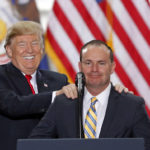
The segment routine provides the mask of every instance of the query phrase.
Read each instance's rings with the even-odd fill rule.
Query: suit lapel
[[[14,66],[13,66],[11,62],[9,65],[8,63],[7,73],[9,80],[9,82],[13,88],[14,89],[16,89],[17,93],[21,95],[27,95],[33,92],[30,90],[30,86],[29,86],[27,81],[23,74]]]
[[[49,90],[49,85],[47,81],[42,75],[38,69],[36,76],[37,82],[38,91],[39,93],[44,92]]]
[[[116,108],[117,103],[117,99],[118,95],[114,88],[115,87],[111,87],[110,96],[109,95],[108,105],[106,111],[105,117],[103,122],[101,132],[99,137],[102,137],[100,138],[105,137],[103,138],[108,137],[110,137],[111,132],[109,132],[110,127],[111,129],[111,124],[113,120],[114,118],[115,120],[115,114],[114,116],[117,106]]]

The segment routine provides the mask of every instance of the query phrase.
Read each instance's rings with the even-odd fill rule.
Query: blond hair
[[[7,33],[4,47],[6,48],[6,46],[11,44],[11,41],[14,37],[22,35],[37,35],[39,37],[41,45],[41,47],[44,47],[43,40],[43,30],[40,24],[32,21],[20,21],[14,24],[8,29]]]

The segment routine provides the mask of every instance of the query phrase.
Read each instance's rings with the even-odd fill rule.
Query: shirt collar
[[[109,82],[109,84],[105,90],[96,96],[91,95],[88,91],[86,87],[85,87],[84,91],[84,95],[85,105],[87,103],[91,103],[91,99],[92,97],[96,97],[99,103],[100,101],[101,105],[104,105],[108,100],[111,88],[111,84]]]
[[[31,75],[33,80],[36,81],[36,75],[37,71],[36,71]]]
[[[32,77],[31,81],[32,80],[36,81],[36,75],[37,71],[36,71],[31,75]],[[22,72],[22,73],[25,77],[26,74]]]

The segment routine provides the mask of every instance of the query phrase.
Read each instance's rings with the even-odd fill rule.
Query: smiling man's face
[[[36,35],[20,35],[15,37],[11,40],[11,44],[6,47],[6,50],[9,57],[10,57],[13,64],[15,66],[24,73],[27,74],[31,74],[35,72],[35,71],[38,67],[42,58],[43,52],[42,45],[41,47],[41,42],[38,36]]]

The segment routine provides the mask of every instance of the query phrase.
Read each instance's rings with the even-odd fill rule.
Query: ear
[[[115,71],[116,63],[114,62],[112,63],[111,74]]]
[[[80,68],[82,68],[81,65],[82,65],[81,62],[78,62],[78,66],[80,73],[82,69]]]
[[[44,57],[45,52],[44,48],[41,48],[41,53]]]
[[[9,58],[13,57],[12,56],[12,50],[8,44],[5,49],[6,49],[6,52]]]

